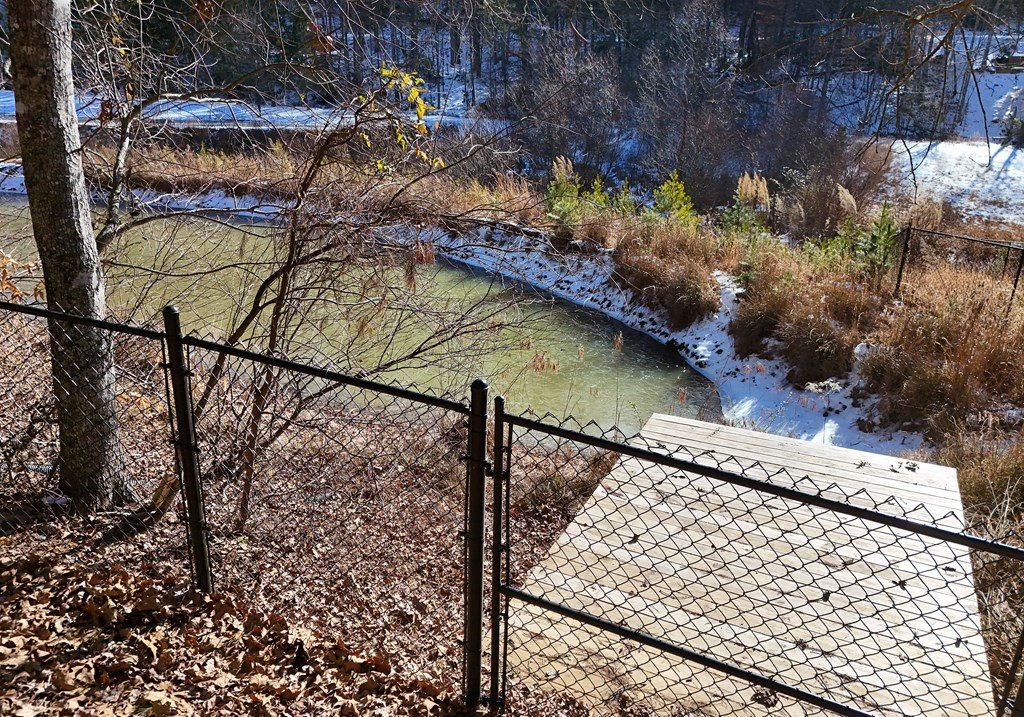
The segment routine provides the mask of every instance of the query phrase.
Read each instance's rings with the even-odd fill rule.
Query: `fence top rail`
[[[466,405],[457,401],[396,386],[380,383],[367,379],[348,375],[327,369],[290,360],[266,355],[233,346],[226,345],[192,336],[182,336],[182,344],[290,371],[360,389],[374,392],[444,409],[468,416],[471,409]]]
[[[1019,250],[1024,249],[1024,242],[1020,241],[1004,241],[959,235],[950,233],[910,226],[911,231],[934,236],[965,241],[993,246],[1000,248]]]
[[[400,387],[392,386],[314,366],[307,365],[189,336],[183,336],[183,344],[235,356],[243,359],[274,366],[314,377],[441,408],[468,415],[470,409],[465,405],[453,400],[427,394]],[[0,301],[0,310],[92,327],[112,332],[138,336],[154,340],[164,340],[166,332],[150,328],[82,317],[48,309],[34,305]]]
[[[913,520],[883,513],[819,495],[753,478],[734,472],[702,465],[667,453],[662,453],[565,428],[528,417],[505,413],[501,416],[505,423],[647,461],[667,467],[692,473],[734,485],[787,499],[863,520],[999,556],[1005,558],[1024,562],[1024,550],[1008,544],[977,537]]]
[[[0,311],[8,311],[53,320],[76,324],[118,333],[133,335],[155,340],[161,340],[165,337],[165,333],[156,329],[89,318],[52,310],[35,305],[0,301]]]

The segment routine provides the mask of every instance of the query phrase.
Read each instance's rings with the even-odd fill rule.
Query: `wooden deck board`
[[[745,460],[739,462],[729,461],[722,464],[722,468],[734,471],[741,467],[746,475],[760,479],[785,471],[795,478],[808,476],[823,487],[833,484],[851,492],[861,489],[885,493],[887,498],[893,495],[915,504],[919,503],[954,511],[960,507],[959,494],[954,473],[952,480],[943,474],[937,475],[930,471],[926,464],[890,458],[888,464],[857,463],[851,461],[817,460],[793,453],[789,446],[776,448],[768,447],[760,448],[756,455],[747,455]],[[713,457],[725,451],[738,452],[744,450],[743,444],[734,438],[729,441],[719,441],[720,434],[686,443],[682,459],[693,453],[693,462],[715,466],[720,462]],[[663,426],[659,426],[649,432],[645,429],[643,435],[666,447],[679,446]],[[717,454],[705,453],[717,449]],[[913,466],[913,471],[907,469],[908,465]]]
[[[883,715],[959,715],[981,717],[995,713],[968,550],[694,475],[626,457],[619,461],[525,582],[526,591],[856,707]],[[657,711],[715,715],[812,715],[821,711],[761,691],[747,684],[521,603],[514,603],[510,620],[510,667],[521,680],[565,690],[594,707],[607,707],[624,698]],[[747,475],[862,505],[882,505],[882,511],[959,528],[963,519],[955,470],[671,417],[655,415],[637,443],[691,452],[700,464],[744,469]]]

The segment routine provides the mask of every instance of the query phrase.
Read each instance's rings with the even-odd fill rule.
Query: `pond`
[[[334,294],[296,329],[291,358],[331,355],[332,361],[346,367],[373,368],[396,356],[415,355],[412,350],[462,313],[495,327],[484,344],[456,341],[389,368],[380,378],[465,395],[469,383],[476,375],[488,378],[494,391],[505,395],[509,411],[533,410],[621,428],[627,435],[640,429],[652,413],[712,417],[722,413],[712,384],[689,368],[676,351],[599,313],[548,296],[528,286],[439,260],[417,267],[414,283],[397,280],[387,303],[390,313],[406,306],[401,320],[392,318],[356,341],[354,323],[352,303]],[[219,340],[246,307],[254,285],[265,276],[275,251],[268,226],[214,224],[208,221],[158,219],[129,234],[107,253],[108,299],[114,313],[138,321],[152,320],[166,302],[180,305],[185,331]],[[4,197],[0,203],[0,250],[26,261],[34,257],[26,200],[21,197]],[[340,274],[335,281],[365,291],[365,266],[359,274]],[[401,265],[373,273],[402,275]]]

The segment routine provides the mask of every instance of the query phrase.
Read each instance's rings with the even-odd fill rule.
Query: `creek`
[[[461,341],[389,371],[382,379],[464,395],[472,377],[487,377],[494,392],[505,395],[508,410],[571,415],[584,423],[592,421],[603,427],[616,426],[628,435],[640,429],[653,412],[712,419],[722,414],[713,385],[690,369],[676,351],[601,314],[546,295],[534,288],[440,260],[417,267],[415,285],[401,284],[402,266],[392,268],[399,290],[394,291],[388,306],[394,312],[404,301],[409,305],[402,320],[393,319],[355,341],[352,318],[339,318],[343,306],[353,306],[344,294],[335,296],[298,333],[297,349],[288,353],[293,358],[304,359],[301,347],[315,347],[319,357],[325,345],[345,346],[333,357],[363,366],[407,352],[437,330],[438,323],[463,311],[497,326],[485,345],[474,348]],[[108,301],[115,315],[138,321],[152,320],[166,302],[179,305],[186,331],[219,340],[245,305],[245,298],[272,262],[271,228],[264,225],[217,225],[207,221],[158,219],[129,233],[107,253]],[[35,258],[25,197],[7,196],[0,199],[0,249],[23,261]],[[359,282],[360,277],[346,276],[337,281]],[[388,349],[379,349],[386,337]]]

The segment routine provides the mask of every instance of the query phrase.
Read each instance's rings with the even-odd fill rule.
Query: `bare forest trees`
[[[153,285],[171,282],[177,295],[189,295],[188,285],[221,284],[230,298],[213,320],[221,340],[271,354],[324,363],[363,376],[381,376],[412,365],[469,362],[499,336],[515,300],[490,296],[444,306],[417,292],[419,267],[432,263],[435,250],[407,224],[424,222],[410,188],[444,170],[425,120],[425,81],[388,62],[375,68],[364,58],[358,83],[340,67],[322,18],[287,0],[257,13],[248,5],[229,8],[209,3],[141,5],[112,1],[74,10],[69,2],[41,0],[8,7],[23,162],[50,306],[96,319],[107,315],[102,258],[121,286],[137,292],[137,319],[147,319],[157,307],[144,304],[143,296],[168,294]],[[54,388],[60,432],[59,487],[83,510],[108,507],[128,498],[126,458],[119,442],[113,347],[107,334],[79,329],[72,333],[56,322],[52,328]],[[236,417],[238,441],[223,458],[241,482],[251,481],[254,464],[310,403],[336,387],[282,382],[280,372],[268,369],[245,384],[244,410]],[[212,98],[234,97],[256,110],[266,102],[331,104],[293,131],[225,129],[233,159],[225,161],[211,138],[150,120],[154,110]],[[201,192],[219,188],[229,196],[243,194],[271,224],[238,226],[248,237],[235,255],[178,228],[205,221],[221,227],[236,213],[230,204],[203,212],[186,206]],[[99,107],[81,139],[71,72],[73,60],[79,100]],[[197,410],[203,412],[224,368],[213,364],[209,383],[198,383]],[[142,241],[153,262],[128,260],[122,250],[127,243]],[[187,320],[207,309],[185,306]],[[246,523],[243,502],[238,525]],[[91,200],[101,204],[91,217]]]

